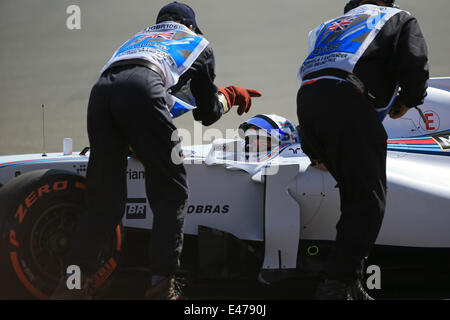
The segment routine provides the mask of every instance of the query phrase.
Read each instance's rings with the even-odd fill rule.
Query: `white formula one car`
[[[243,140],[221,140],[209,144],[184,148],[184,160],[190,181],[191,196],[185,208],[187,214],[185,225],[186,240],[195,239],[196,257],[183,253],[182,260],[195,260],[195,271],[206,277],[237,275],[249,266],[250,256],[260,281],[269,283],[293,270],[299,275],[312,276],[318,269],[335,237],[335,227],[340,215],[340,200],[335,181],[329,173],[312,167],[309,158],[303,153],[299,144],[282,145],[261,157],[251,160],[245,150]],[[394,269],[405,270],[427,267],[433,272],[450,273],[450,78],[435,78],[430,80],[427,99],[422,107],[423,117],[413,109],[401,119],[383,121],[389,136],[387,167],[388,194],[385,218],[370,261],[384,270]],[[61,153],[0,156],[0,293],[2,297],[27,297],[48,298],[62,273],[63,257],[70,244],[70,236],[79,215],[83,213],[83,197],[88,156],[84,151],[66,156]],[[142,164],[131,156],[128,163],[128,199],[122,225],[117,227],[114,239],[104,249],[99,259],[100,281],[107,283],[117,268],[123,246],[124,230],[152,230],[152,213],[145,196],[145,174]]]

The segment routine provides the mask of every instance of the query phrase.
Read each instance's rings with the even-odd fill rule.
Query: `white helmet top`
[[[297,130],[294,124],[289,120],[281,116],[273,114],[268,115],[264,114],[258,114],[241,124],[239,127],[240,134],[244,136],[249,129],[262,129],[269,136],[276,139],[280,145],[297,143],[299,142],[299,138]]]

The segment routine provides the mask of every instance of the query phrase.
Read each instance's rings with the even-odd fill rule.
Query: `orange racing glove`
[[[239,115],[241,115],[245,112],[246,114],[250,109],[252,102],[251,97],[259,97],[263,94],[256,90],[252,89],[248,89],[232,85],[227,87],[219,88],[218,91],[225,96],[228,104],[228,108],[230,108],[234,105],[239,105],[238,112]]]

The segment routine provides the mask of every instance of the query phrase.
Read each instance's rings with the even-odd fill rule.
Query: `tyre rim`
[[[70,247],[71,238],[79,219],[83,212],[81,207],[71,203],[61,203],[50,207],[45,210],[34,224],[31,231],[30,240],[30,255],[36,272],[40,275],[49,280],[55,285],[64,273],[64,265],[65,257]]]

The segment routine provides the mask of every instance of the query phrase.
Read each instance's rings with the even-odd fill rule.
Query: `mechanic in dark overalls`
[[[416,19],[407,12],[394,7],[393,1],[375,1],[353,0],[347,4],[344,16],[323,23],[309,34],[309,54],[299,70],[299,77],[302,82],[297,98],[297,110],[300,126],[300,140],[304,151],[316,162],[321,161],[337,181],[341,200],[341,215],[336,227],[337,233],[335,243],[323,270],[323,277],[316,291],[316,299],[371,299],[362,286],[363,261],[369,254],[375,242],[382,224],[386,202],[386,173],[387,135],[381,122],[387,113],[394,119],[402,116],[412,108],[424,103],[429,75],[426,44]],[[399,87],[402,91],[397,95]]]
[[[146,296],[151,299],[176,299],[180,297],[174,275],[179,265],[179,259],[183,245],[184,207],[188,197],[188,186],[185,168],[180,162],[180,142],[172,118],[191,110],[195,119],[206,126],[213,124],[234,105],[239,105],[238,115],[248,112],[251,105],[251,97],[259,97],[259,91],[233,86],[218,89],[215,85],[215,63],[213,50],[198,28],[193,10],[183,3],[173,2],[161,8],[155,24],[138,33],[120,47],[104,67],[100,78],[91,91],[88,108],[88,132],[91,151],[88,164],[86,197],[87,210],[76,230],[72,244],[72,249],[67,260],[68,265],[79,265],[84,276],[95,274],[96,261],[100,250],[111,238],[114,229],[120,222],[124,213],[127,196],[127,181],[126,177],[127,157],[130,147],[144,166],[146,174],[146,193],[154,216],[151,242],[152,280]],[[76,293],[65,288],[65,281],[61,282],[54,294],[54,298],[85,298],[90,277],[86,276],[83,281],[84,287]]]

